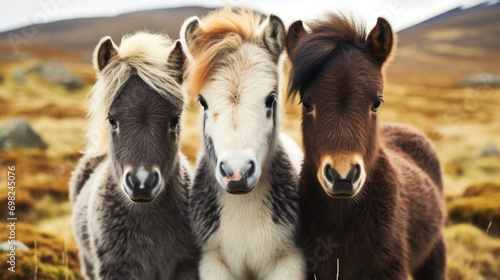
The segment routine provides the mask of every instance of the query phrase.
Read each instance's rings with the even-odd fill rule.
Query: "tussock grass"
[[[35,197],[40,197],[46,194],[51,194],[61,198],[67,198],[68,194],[68,182],[75,164],[75,160],[71,158],[67,159],[61,159],[49,157],[45,151],[33,149],[31,150],[22,150],[6,151],[0,152],[1,162],[0,166],[4,171],[10,165],[16,166],[16,191],[20,192],[24,191],[28,191]]]
[[[8,266],[6,253],[0,254],[0,278],[5,280],[34,279],[36,269],[37,279],[57,280],[64,279],[76,280],[83,279],[80,274],[78,255],[76,247],[73,243],[69,243],[53,234],[38,230],[35,226],[20,222],[16,224],[16,239],[22,242],[30,248],[28,251],[16,251],[16,270],[14,273],[7,271]],[[0,236],[8,236],[7,227],[5,223],[0,223]],[[36,258],[35,255],[35,242],[36,244]]]
[[[448,249],[447,264],[447,275],[449,280],[477,280],[500,279],[500,239],[490,237],[482,230],[470,224],[456,224],[445,229],[445,237]]]
[[[472,223],[482,228],[488,227],[489,223],[492,222],[490,233],[494,235],[500,236],[500,182],[495,183],[485,183],[471,186],[467,188],[462,196],[453,198],[448,201],[447,206],[448,216],[449,220],[455,223],[467,222]]]

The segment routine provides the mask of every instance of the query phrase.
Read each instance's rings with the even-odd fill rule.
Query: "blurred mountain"
[[[164,32],[174,39],[178,38],[180,28],[184,20],[191,16],[204,14],[212,9],[200,7],[182,7],[180,8],[174,8],[142,11],[123,14],[113,17],[105,17],[73,19],[47,23],[48,24],[22,28],[0,33],[0,44],[6,45],[9,44],[13,34],[23,37],[23,28],[27,34],[35,33],[34,37],[29,39],[20,46],[25,45],[63,49],[92,51],[95,46],[101,37],[108,35],[112,37],[115,43],[119,44],[122,35],[136,31],[147,30],[154,32]]]
[[[420,85],[440,87],[462,87],[463,82],[479,75],[496,76],[500,75],[500,39],[500,2],[492,5],[484,4],[466,9],[456,8],[401,31],[398,33],[399,41],[395,59],[387,71],[389,83]],[[60,21],[38,26],[27,27],[0,33],[0,60],[22,60],[33,56],[53,59],[78,61],[88,63],[92,51],[100,38],[109,34],[118,45],[122,35],[136,31],[145,30],[156,32],[165,32],[172,38],[178,38],[180,28],[184,20],[190,16],[207,14],[211,8],[187,7],[142,11],[124,14],[113,17],[85,18]],[[15,46],[11,42],[13,36],[22,42]],[[27,39],[25,33],[34,35]]]
[[[457,8],[449,11],[399,32],[399,42],[395,60],[388,69],[388,77],[390,82],[397,83],[408,83],[417,85],[448,86],[459,86],[467,77],[485,73],[500,74],[500,2],[492,5],[484,4],[466,9]]]

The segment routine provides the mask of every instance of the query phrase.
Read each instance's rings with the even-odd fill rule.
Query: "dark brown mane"
[[[307,36],[302,37],[297,43],[297,46],[289,54],[290,59],[294,62],[290,74],[290,78],[288,87],[290,96],[293,97],[299,92],[301,87],[306,84],[317,71],[321,69],[327,58],[333,54],[340,43],[345,43],[356,47],[362,49],[366,48],[367,44],[365,27],[364,23],[356,22],[352,16],[331,13],[327,17],[327,19],[306,24],[311,28],[311,33]]]

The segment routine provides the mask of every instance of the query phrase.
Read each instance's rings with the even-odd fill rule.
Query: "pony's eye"
[[[108,120],[112,129],[116,129],[117,127],[117,123],[109,116],[108,115]]]
[[[177,126],[180,120],[180,119],[181,118],[177,117],[173,119],[170,125],[171,130],[172,129],[175,129]]]
[[[309,113],[313,111],[314,109],[312,105],[306,100],[305,99],[301,99],[300,104],[301,102],[303,106],[306,113]]]
[[[372,109],[371,107],[372,112],[375,112],[373,113],[377,112],[377,110],[381,104],[383,101],[384,103],[383,99],[379,98],[373,105]]]
[[[271,109],[274,103],[275,103],[276,97],[276,92],[274,91],[270,93],[266,98],[265,102],[265,106],[270,109],[270,107]]]
[[[208,106],[205,99],[204,100],[203,96],[199,95],[198,100],[200,103],[200,105],[205,109],[203,110],[208,110]]]

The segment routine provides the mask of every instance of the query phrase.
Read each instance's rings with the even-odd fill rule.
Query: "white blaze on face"
[[[255,184],[259,177],[261,168],[269,149],[269,143],[270,137],[274,137],[273,132],[273,118],[274,110],[268,117],[266,105],[266,99],[270,93],[277,90],[278,77],[277,66],[272,60],[271,55],[265,50],[253,44],[247,43],[233,53],[228,55],[223,65],[215,69],[207,81],[201,93],[207,104],[208,108],[205,112],[205,134],[212,139],[213,144],[218,161],[216,171],[216,177],[224,188],[226,183],[219,167],[221,162],[228,164],[231,171],[237,172],[240,168],[246,170],[250,161],[254,162],[255,173],[249,181]]]
[[[137,170],[136,175],[137,179],[139,179],[140,183],[139,189],[144,189],[145,187],[144,183],[145,183],[149,175],[149,174],[144,167],[144,166],[141,165]]]

